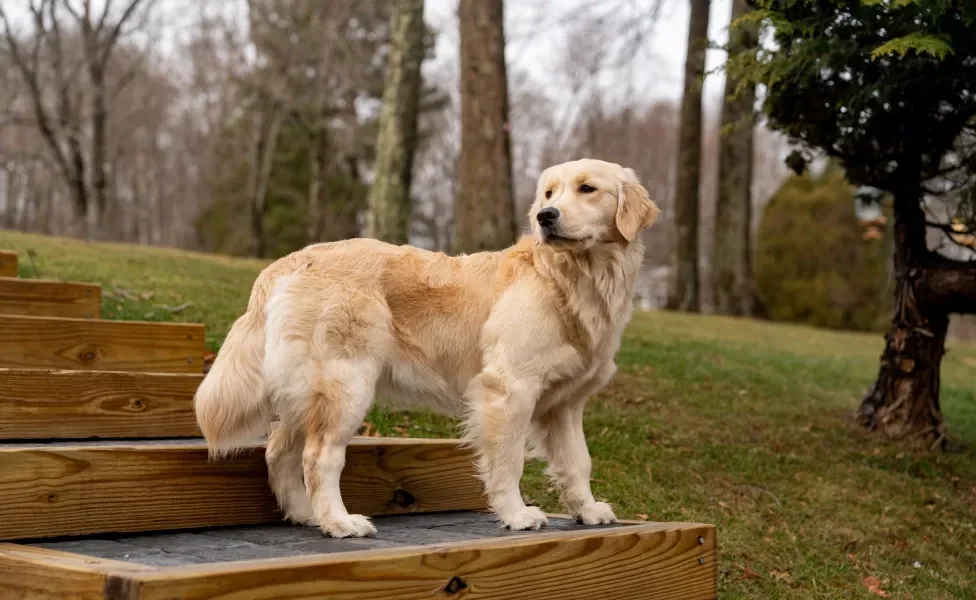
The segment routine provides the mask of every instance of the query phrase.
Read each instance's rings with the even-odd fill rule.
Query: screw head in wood
[[[704,565],[705,563],[705,559],[704,557],[700,557],[698,560],[698,564],[700,565]]]
[[[191,357],[187,357],[187,363],[193,364],[193,358]]]
[[[699,545],[703,545],[705,541],[705,539],[703,536],[699,536],[698,539],[698,541]]]

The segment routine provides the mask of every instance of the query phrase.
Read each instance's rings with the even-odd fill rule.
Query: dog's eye
[[[552,191],[551,190],[547,190],[545,193],[545,198],[549,199],[552,195]]]
[[[585,194],[591,193],[596,191],[596,188],[586,184],[584,184],[579,187],[579,192]]]

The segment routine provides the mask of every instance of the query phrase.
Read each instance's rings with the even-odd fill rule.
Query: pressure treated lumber
[[[249,447],[233,458],[209,461],[205,444],[195,439],[128,442],[24,443],[0,444],[0,540],[117,532],[146,531],[263,523],[280,520],[268,482],[262,446]],[[453,440],[419,440],[357,437],[349,448],[341,484],[346,507],[352,512],[371,515],[485,508],[485,502],[469,453]]]
[[[95,553],[91,570],[105,575],[104,597],[116,600],[226,600],[237,599],[328,598],[332,600],[411,600],[455,597],[470,600],[711,600],[717,597],[716,534],[714,526],[692,523],[658,523],[628,524],[611,528],[581,527],[553,518],[551,531],[501,533],[496,526],[493,537],[455,541],[448,538],[434,544],[366,549],[374,540],[327,540],[310,528],[284,528],[269,539],[254,531],[210,531],[115,538],[104,542],[88,541],[53,543],[48,546],[72,548],[71,553],[46,548],[45,562],[83,560],[86,547]],[[274,557],[283,536],[326,549],[298,556],[215,562],[197,561],[211,552],[217,558],[230,553]],[[413,516],[377,520],[378,528],[408,538],[411,520],[428,521],[428,516]],[[0,569],[5,569],[15,551],[0,544]],[[23,570],[15,573],[10,584],[17,585],[25,576]],[[34,594],[38,598],[62,597],[54,594]],[[168,557],[176,561],[175,566],[166,566]],[[179,563],[180,557],[190,559],[184,566]],[[254,541],[236,539],[243,534]],[[123,559],[98,557],[107,554]],[[82,598],[100,598],[93,594]]]
[[[0,440],[53,439],[200,437],[192,405],[193,397],[204,376],[195,374],[143,373],[59,370],[0,369]]]
[[[100,318],[101,304],[101,288],[94,284],[0,277],[0,314],[46,317],[82,318],[87,319]]]
[[[9,251],[0,250],[0,277],[17,277],[18,270],[17,269],[17,254]]]
[[[0,597],[5,598],[52,600],[69,598],[73,600],[108,600],[105,593],[108,582],[113,573],[149,569],[136,564],[78,555],[17,544],[0,543]]]
[[[469,600],[592,600],[599,597],[616,600],[708,600],[716,597],[716,575],[713,528],[692,525],[669,528],[669,524],[625,527],[615,530],[590,530],[519,536],[507,539],[470,541],[425,548],[369,551],[345,554],[220,564],[209,567],[175,567],[167,572],[139,572],[128,577],[136,600],[216,600],[246,597],[250,600],[328,596],[329,600],[408,600],[457,596]],[[709,548],[697,540],[707,535],[711,543]]]
[[[0,368],[41,368],[157,372],[202,373],[205,349],[204,326],[199,324],[166,323],[34,317],[0,315]]]

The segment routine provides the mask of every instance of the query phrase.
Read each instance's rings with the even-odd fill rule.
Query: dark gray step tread
[[[277,558],[422,545],[432,545],[469,540],[519,535],[533,535],[539,532],[505,531],[492,514],[477,512],[446,512],[442,513],[386,516],[373,519],[378,531],[374,538],[336,539],[327,537],[317,528],[277,524],[254,526],[228,527],[133,535],[105,535],[25,543],[31,546],[157,567],[202,564],[242,560]],[[549,526],[540,532],[592,529],[566,518],[550,518]]]

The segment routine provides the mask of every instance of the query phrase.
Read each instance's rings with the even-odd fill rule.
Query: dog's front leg
[[[535,426],[540,428],[539,436],[542,441],[543,450],[549,463],[547,472],[552,481],[561,492],[562,498],[570,514],[585,525],[607,524],[615,522],[616,518],[609,504],[596,501],[591,490],[591,461],[584,435],[583,424],[583,401],[573,405],[559,407],[546,415]]]
[[[591,490],[591,476],[592,462],[588,450],[583,427],[584,408],[589,395],[599,390],[609,381],[615,371],[615,366],[611,363],[603,368],[593,383],[580,390],[575,400],[557,406],[548,412],[538,416],[533,422],[534,436],[548,460],[547,474],[558,489],[570,514],[580,522],[587,525],[616,523],[616,517],[610,505],[604,502],[596,502]]]
[[[539,508],[526,506],[522,498],[519,485],[524,466],[526,440],[534,407],[540,392],[540,382],[536,380],[507,378],[487,370],[473,380],[468,391],[470,411],[467,427],[467,437],[477,450],[479,472],[483,480],[490,507],[505,527],[514,530],[538,529],[547,525],[547,518]]]

